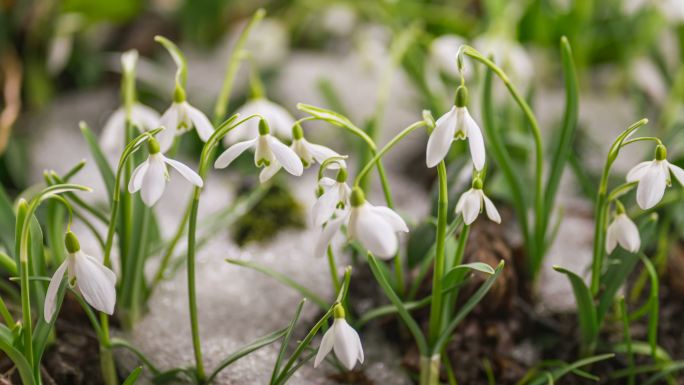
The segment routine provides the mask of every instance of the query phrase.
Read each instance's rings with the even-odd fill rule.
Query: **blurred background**
[[[534,102],[542,124],[549,131],[561,118],[563,98],[558,43],[563,34],[570,39],[581,81],[583,135],[601,139],[600,132],[620,130],[639,116],[652,118],[651,128],[662,134],[680,126],[684,83],[684,0],[494,0],[430,1],[408,0],[363,1],[293,0],[284,1],[82,0],[0,0],[0,108],[0,179],[9,190],[21,191],[46,167],[55,167],[53,154],[42,156],[41,140],[68,158],[68,143],[60,142],[61,132],[77,133],[78,120],[85,120],[98,131],[118,104],[120,52],[136,48],[142,57],[138,67],[139,99],[162,112],[171,100],[173,63],[152,38],[159,33],[179,43],[189,59],[189,100],[208,114],[219,91],[232,46],[243,25],[259,6],[267,9],[267,18],[252,32],[248,46],[250,58],[244,63],[228,110],[232,112],[249,97],[249,68],[255,68],[265,85],[266,96],[296,115],[296,102],[328,106],[348,115],[359,125],[375,124],[390,133],[415,120],[425,107],[438,117],[449,106],[457,79],[455,52],[463,42],[495,57],[515,82]],[[469,82],[479,74],[471,63],[465,71]],[[579,160],[583,152],[593,153],[590,141],[576,150]],[[510,143],[517,144],[514,132]],[[413,158],[401,156],[406,163]],[[527,144],[520,142],[522,153]]]

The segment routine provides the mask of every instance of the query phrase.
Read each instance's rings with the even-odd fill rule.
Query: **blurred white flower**
[[[618,214],[610,225],[608,226],[606,236],[606,251],[610,254],[615,249],[618,244],[627,251],[634,253],[638,251],[640,247],[640,237],[637,226],[635,224],[624,212]]]
[[[49,73],[53,75],[59,74],[67,65],[72,53],[73,47],[74,34],[84,26],[85,22],[85,18],[80,13],[66,13],[58,16],[54,32],[52,34],[48,44],[47,53],[46,66]]]
[[[353,369],[357,361],[361,364],[364,362],[364,354],[362,345],[358,333],[346,322],[344,309],[340,304],[336,304],[334,310],[334,320],[333,324],[323,336],[320,346],[314,361],[314,367],[318,367],[325,357],[334,349],[335,354],[339,361],[349,370]]]
[[[512,80],[515,84],[526,85],[531,81],[534,75],[534,62],[523,46],[515,40],[498,33],[499,34],[490,33],[481,36],[474,41],[473,46],[485,56],[494,55],[494,59]]]
[[[273,18],[266,18],[256,25],[249,35],[247,45],[249,52],[255,63],[261,68],[273,68],[284,62],[289,52],[290,42],[287,27],[283,22]]]
[[[245,117],[256,114],[263,116],[275,136],[284,137],[289,137],[295,121],[291,114],[283,107],[265,98],[256,98],[250,100],[238,109],[235,113]],[[229,132],[223,139],[225,145],[228,146],[236,142],[253,138],[258,134],[259,126],[259,120],[251,119]]]
[[[388,207],[380,206],[375,206],[366,201],[363,192],[358,188],[354,188],[350,199],[351,207],[348,226],[348,234],[351,239],[356,239],[368,250],[376,256],[383,259],[392,258],[397,252],[399,243],[397,232],[408,232],[409,230],[403,219],[395,212]]]
[[[298,155],[290,148],[271,135],[269,125],[263,120],[259,119],[258,135],[256,138],[236,143],[231,146],[218,157],[214,164],[214,168],[224,168],[231,164],[238,156],[248,149],[255,148],[255,155],[254,159],[256,167],[264,167],[259,177],[261,184],[267,181],[274,176],[282,167],[291,174],[297,176],[301,176],[303,172],[303,165]]]
[[[627,182],[638,182],[636,199],[639,207],[645,210],[652,208],[662,199],[666,187],[671,185],[671,180],[670,173],[672,173],[681,184],[684,184],[684,170],[681,168],[668,162],[666,158],[666,148],[660,144],[656,148],[656,156],[655,160],[642,162],[638,164],[629,171],[626,177]]]
[[[56,309],[57,294],[66,271],[68,275],[68,284],[76,291],[82,295],[86,302],[99,311],[109,314],[113,314],[116,300],[116,275],[112,270],[103,265],[102,260],[86,254],[80,250],[80,245],[75,235],[69,231],[65,237],[65,245],[68,253],[67,258],[56,270],[50,281],[44,303],[44,317],[46,322],[51,322]]]
[[[349,5],[345,3],[336,3],[326,8],[323,13],[321,20],[322,25],[325,30],[333,35],[340,37],[349,35],[353,32],[357,19],[357,15],[354,9]]]
[[[123,107],[120,107],[110,116],[104,126],[100,139],[100,145],[105,151],[112,152],[122,151],[125,145],[124,140],[126,124],[125,111]],[[131,111],[131,122],[137,129],[144,130],[150,130],[159,127],[160,123],[160,114],[152,108],[137,102],[133,104]]]
[[[660,104],[664,102],[668,93],[668,87],[663,78],[659,69],[653,61],[646,57],[640,57],[631,62],[630,69],[630,76],[638,87],[656,102]]]
[[[321,178],[318,183],[323,192],[314,204],[312,210],[313,226],[320,226],[330,219],[338,208],[344,210],[348,208],[351,190],[346,181],[347,169],[341,168],[336,179],[325,177]]]
[[[186,165],[178,161],[165,157],[160,151],[160,146],[155,139],[150,139],[149,144],[149,154],[148,159],[143,162],[133,171],[128,185],[128,189],[131,194],[141,190],[141,196],[144,203],[149,207],[153,206],[162,196],[169,178],[167,164],[177,171],[187,180],[192,184],[199,187],[203,187],[203,182],[200,176]]]
[[[431,134],[428,141],[426,153],[426,163],[428,167],[434,167],[444,159],[448,153],[452,143],[455,140],[463,140],[468,139],[469,148],[473,164],[477,171],[481,171],[485,163],[485,149],[483,137],[479,127],[469,113],[465,103],[466,96],[458,96],[466,92],[464,87],[461,85],[457,91],[456,103],[450,110],[439,118],[436,122],[435,128]]]
[[[483,206],[489,219],[496,223],[501,223],[501,218],[494,204],[484,193],[482,189],[482,182],[477,178],[473,183],[473,187],[461,195],[456,205],[455,210],[457,215],[462,215],[465,224],[469,225],[473,223],[479,214],[482,212]]]
[[[456,57],[459,49],[465,43],[465,39],[457,35],[452,35],[446,34],[436,38],[431,42],[429,50],[431,63],[440,71],[452,77],[456,78],[460,76],[460,73],[457,67],[457,61]]]
[[[171,105],[161,117],[159,124],[167,128],[157,135],[162,153],[168,151],[173,144],[175,137],[183,134],[194,127],[202,141],[206,142],[213,133],[214,129],[212,124],[203,112],[189,104],[186,100],[181,101],[174,101]]]

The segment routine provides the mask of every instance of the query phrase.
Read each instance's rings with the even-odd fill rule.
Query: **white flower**
[[[482,210],[483,206],[489,219],[496,223],[500,223],[501,219],[497,210],[493,203],[484,193],[482,189],[482,182],[477,178],[473,183],[473,187],[461,195],[456,205],[455,211],[457,215],[461,214],[466,225],[472,224]]]
[[[295,122],[293,117],[286,109],[279,105],[264,98],[256,98],[249,101],[238,109],[236,113],[242,116],[248,116],[256,114],[262,115],[272,130],[274,135],[281,137],[288,137]],[[258,133],[259,122],[253,119],[246,122],[241,126],[229,132],[224,138],[224,144],[228,146],[236,142],[254,138]]]
[[[627,182],[638,182],[636,199],[639,206],[644,210],[652,208],[662,199],[666,187],[671,185],[670,171],[680,183],[684,184],[684,170],[677,166],[669,163],[666,158],[666,150],[664,146],[658,145],[656,149],[656,159],[639,163],[629,171],[626,177]]]
[[[214,129],[211,123],[204,113],[191,105],[186,101],[174,101],[162,116],[159,124],[167,128],[158,135],[161,151],[166,152],[172,145],[176,136],[181,135],[194,127],[202,141],[206,142],[213,133]]]
[[[457,67],[457,56],[459,48],[465,43],[465,39],[457,35],[441,35],[433,40],[430,45],[430,60],[438,70],[454,78],[460,77],[460,73]]]
[[[408,232],[409,230],[403,219],[396,213],[388,207],[380,206],[375,206],[365,201],[363,193],[359,188],[355,188],[350,199],[351,203],[351,211],[349,216],[348,231],[349,238],[358,240],[363,246],[377,257],[385,259],[393,257],[397,251],[399,242],[396,232]]]
[[[108,119],[102,131],[100,142],[103,149],[110,152],[121,151],[125,145],[124,141],[126,122],[125,111],[123,107],[119,107]],[[150,130],[158,127],[160,123],[160,116],[158,112],[151,108],[137,102],[132,105],[131,114],[131,123],[137,128],[141,130]]]
[[[314,204],[312,210],[313,226],[320,226],[332,217],[336,209],[344,209],[348,207],[351,190],[345,181],[347,173],[345,168],[341,168],[336,179],[325,177],[321,178],[318,183],[322,189],[323,193]]]
[[[435,127],[428,140],[426,155],[426,163],[428,167],[434,167],[445,158],[451,146],[452,140],[463,140],[468,139],[470,152],[473,164],[477,171],[481,171],[485,163],[485,149],[483,137],[479,127],[469,113],[465,104],[464,96],[459,96],[459,92],[466,93],[465,89],[461,86],[457,91],[457,102],[451,109],[437,120]]]
[[[336,157],[341,158],[341,155],[329,148],[321,145],[311,143],[305,139],[302,128],[299,123],[295,123],[292,127],[292,133],[293,141],[290,147],[300,158],[305,168],[308,167],[315,163],[321,164],[330,158]],[[345,161],[341,159],[337,161],[331,162],[328,166],[329,169],[338,169],[341,167],[346,167]]]
[[[150,139],[149,143],[150,153],[148,159],[141,164],[133,171],[128,186],[129,193],[134,193],[140,190],[143,202],[149,207],[153,206],[161,197],[165,189],[169,176],[167,165],[170,165],[192,184],[199,187],[203,187],[203,182],[200,176],[187,166],[180,162],[166,157],[160,152],[158,143],[154,139]]]
[[[277,173],[282,167],[291,174],[297,176],[301,176],[303,172],[303,166],[302,162],[295,152],[270,134],[270,130],[267,123],[260,119],[259,134],[257,138],[236,143],[231,146],[218,157],[214,165],[215,168],[224,168],[231,164],[236,158],[249,148],[255,148],[255,166],[264,168],[259,176],[260,182],[264,183]]]
[[[67,232],[65,242],[68,253],[67,258],[57,269],[50,281],[44,303],[44,317],[47,322],[51,322],[56,309],[56,297],[66,270],[68,274],[68,282],[71,287],[82,295],[86,302],[99,311],[109,314],[113,314],[116,300],[116,274],[111,270],[102,264],[102,260],[86,254],[81,251],[77,238],[72,232]]]
[[[336,304],[334,311],[334,320],[333,324],[323,336],[320,346],[314,361],[314,367],[317,367],[330,352],[334,348],[335,355],[345,368],[349,370],[353,369],[357,361],[362,364],[364,360],[363,348],[358,333],[346,322],[344,310],[340,304]]]
[[[319,257],[325,257],[328,246],[334,237],[339,231],[343,224],[345,224],[349,218],[349,209],[341,210],[336,208],[330,216],[332,218],[327,221],[322,228],[314,248],[314,256]]]
[[[615,249],[618,244],[628,251],[634,253],[638,251],[640,247],[640,237],[637,226],[634,223],[625,213],[619,213],[615,218],[611,224],[607,227],[606,242],[606,251],[610,254]]]

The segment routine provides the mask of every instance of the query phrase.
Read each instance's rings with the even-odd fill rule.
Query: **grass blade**
[[[114,191],[115,179],[114,173],[106,158],[93,133],[85,122],[81,122],[80,127],[83,136],[86,141],[90,151],[94,159],[107,190],[108,192]],[[107,194],[110,200],[111,200],[111,194]]]
[[[583,279],[573,272],[558,266],[554,266],[554,270],[564,274],[567,276],[571,284],[577,305],[577,310],[582,342],[582,354],[586,354],[592,351],[595,347],[596,341],[598,337],[599,327],[597,320],[596,308],[590,291]]]

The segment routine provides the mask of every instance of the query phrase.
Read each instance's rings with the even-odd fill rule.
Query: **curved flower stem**
[[[448,191],[446,167],[444,161],[441,161],[438,166],[439,191],[437,221],[436,244],[432,283],[432,290],[433,296],[430,311],[428,334],[428,342],[431,347],[436,342],[440,335],[443,315],[442,313],[443,299],[442,288],[445,263],[445,252],[446,226],[448,206]],[[438,354],[440,352],[431,352]]]
[[[609,176],[612,165],[619,153],[626,140],[640,127],[647,123],[648,119],[643,119],[628,127],[625,131],[619,135],[613,143],[608,153],[606,161],[603,169],[595,204],[595,220],[594,243],[592,266],[591,283],[590,288],[593,296],[597,296],[600,286],[600,279],[603,263],[603,257],[608,207],[610,202],[607,200]]]
[[[229,60],[225,75],[223,84],[215,104],[214,109],[213,123],[218,124],[224,117],[228,108],[230,95],[241,60],[245,57],[244,47],[251,31],[264,17],[266,13],[264,9],[260,8],[255,13],[241,33],[234,47]]]
[[[336,265],[335,258],[333,251],[331,246],[328,246],[327,251],[327,256],[332,283],[334,288],[336,292],[340,290],[340,284]]]
[[[199,203],[202,187],[196,186],[193,191],[192,202],[190,206],[188,228],[187,269],[187,279],[192,340],[196,364],[196,375],[200,383],[205,383],[206,377],[202,357],[201,342],[199,332],[199,328],[196,293],[196,250],[195,246]],[[204,180],[206,176],[209,165],[213,157],[213,151],[220,141],[228,132],[250,119],[257,118],[264,119],[259,115],[251,115],[235,123],[237,116],[233,116],[220,125],[204,145],[201,155],[198,172],[199,176]]]
[[[532,271],[535,276],[540,266],[545,250],[544,206],[543,175],[543,149],[541,132],[536,118],[531,108],[517,89],[510,81],[508,77],[503,70],[472,47],[466,46],[463,49],[463,53],[480,62],[486,66],[500,78],[507,88],[512,96],[523,112],[530,126],[535,145],[535,225],[533,247],[531,251]]]
[[[191,207],[193,201],[192,196],[188,203],[183,217],[177,228],[176,232],[171,240],[153,277],[150,287],[150,291],[154,290],[154,289],[164,277],[169,263],[172,257],[176,247],[182,236],[189,220]]]

